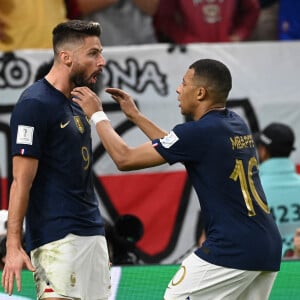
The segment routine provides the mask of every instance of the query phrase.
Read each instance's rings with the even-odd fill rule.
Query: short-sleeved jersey
[[[258,172],[258,165],[255,147],[251,133],[246,123],[235,112],[226,109],[210,111],[198,120],[178,125],[164,138],[153,140],[152,143],[156,150],[171,164],[178,162],[184,163],[192,184],[198,196],[205,224],[207,239],[195,252],[201,258],[211,263],[225,267],[246,270],[255,270],[276,271],[280,269],[281,253],[281,238],[277,227],[270,213],[261,184]]]
[[[78,105],[67,98],[44,79],[41,79],[28,88],[23,92],[12,113],[10,125],[12,137],[12,156],[21,155],[38,159],[39,161],[37,173],[30,191],[29,205],[26,216],[26,246],[29,251],[49,242],[60,239],[70,233],[82,236],[104,235],[104,226],[93,187],[92,166],[91,131],[89,122]]]

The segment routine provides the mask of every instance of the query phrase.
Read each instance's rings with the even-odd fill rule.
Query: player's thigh
[[[255,271],[247,271],[221,267],[204,261],[194,254],[192,254],[183,261],[181,266],[170,282],[165,292],[164,299],[167,300],[179,300],[194,299],[216,300],[223,299],[233,300],[238,298],[238,297],[254,279],[259,273]]]
[[[278,272],[272,272],[262,271],[251,283],[239,297],[238,300],[265,300],[269,299],[270,294],[275,280]]]
[[[107,299],[110,294],[110,282],[109,261],[106,241],[103,236],[82,237],[71,234],[62,239],[42,246],[31,253],[32,261],[36,269],[34,276],[36,284],[38,299],[50,298],[85,299]]]

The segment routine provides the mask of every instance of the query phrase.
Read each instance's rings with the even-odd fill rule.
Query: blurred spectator
[[[102,44],[106,46],[132,45],[137,44],[142,44],[155,43],[156,39],[152,22],[152,16],[156,8],[156,3],[160,0],[148,0],[150,1],[140,0],[77,0],[66,0],[70,18],[80,18],[98,22],[100,23],[103,30],[101,37]]]
[[[287,259],[300,259],[300,227],[297,227],[295,231],[293,241],[293,250],[291,250],[286,253],[284,258]]]
[[[293,40],[300,39],[300,1],[288,0],[280,0],[279,3],[279,39],[282,40]]]
[[[80,19],[81,17],[99,10],[101,10],[110,6],[118,2],[118,0],[65,0],[66,7],[67,11],[67,15],[68,19]]]
[[[260,9],[258,0],[160,0],[158,8],[154,17],[154,26],[156,30],[157,37],[160,42],[169,42],[178,44],[182,44],[200,42],[234,42],[246,40],[250,35],[254,29],[259,15]]]
[[[0,0],[0,51],[8,52],[20,49],[37,48],[52,48],[52,29],[56,24],[65,20],[66,18],[66,9],[64,0],[26,0],[22,1],[16,0]]]
[[[278,5],[278,0],[260,0],[260,6],[261,8],[259,17],[257,23],[253,32],[250,39],[253,40],[257,41],[278,40],[278,9],[279,3]]]
[[[280,123],[271,123],[260,133],[254,136],[257,146],[258,155],[261,163],[259,168],[260,172],[262,185],[266,195],[269,206],[280,231],[283,244],[282,253],[283,257],[287,251],[292,248],[295,227],[300,227],[300,204],[299,200],[300,190],[300,177],[296,172],[295,165],[289,157],[292,151],[295,150],[294,145],[295,138],[293,130],[287,125]]]
[[[127,214],[119,216],[113,225],[106,222],[106,226],[105,229],[111,263],[114,265],[126,265],[141,264],[141,260],[139,257],[138,252],[136,247],[136,243],[142,238],[144,231],[143,225],[140,220],[136,216]]]

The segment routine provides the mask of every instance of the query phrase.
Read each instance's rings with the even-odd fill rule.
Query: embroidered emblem
[[[70,284],[73,288],[75,286],[76,282],[76,275],[73,271],[70,276]]]
[[[83,124],[79,116],[74,116],[74,119],[76,126],[80,132],[80,133],[84,133],[85,129]]]

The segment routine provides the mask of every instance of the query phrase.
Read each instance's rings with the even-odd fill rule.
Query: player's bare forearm
[[[20,156],[15,156],[13,159],[13,180],[10,191],[9,207],[8,211],[7,236],[7,242],[8,246],[10,243],[14,244],[18,238],[20,244],[16,246],[21,245],[22,232],[23,224],[24,217],[26,213],[29,200],[29,195],[31,187],[37,171],[38,165],[38,160],[32,158]]]
[[[121,137],[117,133],[112,126],[106,115],[102,115],[98,121],[92,118],[93,121],[96,125],[97,132],[106,150],[115,163],[119,170],[134,170],[158,165],[164,163],[165,161],[153,147],[151,142],[146,143],[138,147],[129,147]],[[150,138],[159,138],[165,136],[165,132],[158,127],[140,113],[131,97],[123,91],[118,89],[107,89],[107,92],[109,92],[114,100],[119,103],[122,109],[129,119],[134,121]],[[101,101],[99,97],[87,87],[76,87],[71,93],[73,97],[73,101],[81,107],[87,116],[91,118],[95,113],[103,110]]]
[[[119,170],[123,171],[136,170],[159,165],[165,163],[165,161],[160,155],[153,147],[151,142],[147,142],[137,147],[132,147],[128,146],[125,142],[115,131],[108,120],[96,123],[96,129],[98,134],[106,150],[113,160]]]

